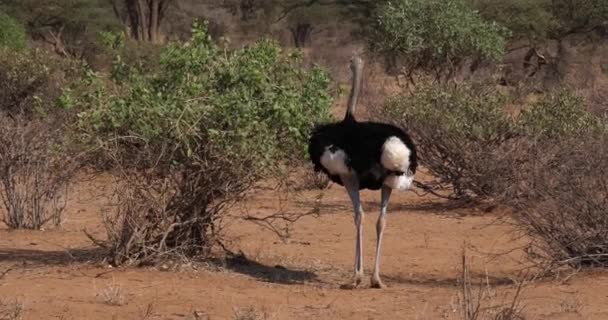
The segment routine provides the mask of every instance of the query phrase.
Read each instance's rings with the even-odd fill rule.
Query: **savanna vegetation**
[[[541,51],[551,41],[561,42],[574,33],[605,40],[608,34],[608,4],[601,0],[573,1],[489,0],[303,1],[237,0],[206,3],[204,7],[192,1],[149,0],[145,1],[58,0],[28,1],[0,0],[0,191],[3,220],[8,227],[39,229],[48,224],[60,225],[70,184],[83,168],[109,171],[117,180],[115,211],[106,215],[107,238],[91,240],[105,249],[112,264],[149,264],[170,255],[208,258],[215,248],[222,247],[222,222],[226,212],[260,181],[303,164],[308,133],[315,123],[330,120],[330,107],[341,91],[324,63],[315,64],[311,47],[319,33],[330,34],[346,27],[348,36],[368,57],[409,80],[394,96],[376,102],[374,118],[404,126],[419,146],[422,165],[437,179],[422,187],[453,201],[486,202],[513,208],[512,220],[531,240],[542,261],[575,267],[605,265],[608,257],[606,207],[608,196],[605,109],[592,109],[587,100],[558,76],[557,85],[534,92],[528,100],[515,95],[515,86],[505,80],[503,61],[512,49],[523,46],[538,57],[538,68],[551,63]],[[247,46],[230,41],[230,34],[248,34]],[[229,26],[209,13],[225,12],[236,25]],[[531,62],[529,54],[518,64]]]

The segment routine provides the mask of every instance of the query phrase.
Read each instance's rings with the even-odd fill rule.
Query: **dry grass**
[[[98,292],[97,296],[100,298],[101,302],[107,305],[114,306],[123,306],[126,302],[126,297],[122,285],[116,283],[114,279],[108,284]],[[149,307],[144,311],[144,315],[148,315],[154,309],[150,309]]]
[[[331,181],[327,175],[321,172],[317,172],[310,168],[310,170],[307,170],[302,179],[300,184],[296,186],[297,189],[306,190],[324,190],[329,186]]]
[[[492,288],[488,282],[479,284],[475,289],[471,278],[465,250],[463,250],[462,257],[462,270],[460,282],[461,288],[458,298],[458,302],[453,309],[456,310],[462,320],[525,320],[521,298],[521,294],[527,281],[523,280],[520,281],[512,294],[505,292],[502,301],[497,301],[497,294],[496,290]]]
[[[252,306],[247,308],[234,308],[233,319],[236,320],[272,320],[275,318],[263,307],[262,310],[258,310]]]
[[[580,315],[582,310],[582,304],[578,297],[576,296],[572,296],[574,297],[567,298],[562,300],[560,304],[560,311],[563,313],[577,314]]]
[[[153,301],[148,303],[145,307],[141,308],[140,309],[140,315],[139,319],[144,320],[150,320],[158,318],[159,316],[156,311],[156,305],[155,301]]]
[[[19,320],[23,318],[23,312],[24,310],[23,303],[17,300],[11,301],[4,301],[0,300],[0,320]]]

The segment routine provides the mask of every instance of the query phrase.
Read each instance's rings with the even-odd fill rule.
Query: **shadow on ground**
[[[447,277],[436,275],[425,275],[417,274],[407,275],[397,274],[395,275],[383,275],[382,278],[388,284],[395,284],[412,285],[437,287],[456,288],[462,286],[461,278],[457,276],[455,277]],[[475,286],[479,285],[486,286],[499,286],[512,285],[516,283],[513,279],[507,276],[493,276],[482,274],[477,274],[471,273],[471,284]]]
[[[446,214],[460,216],[470,216],[479,215],[492,211],[496,208],[493,206],[483,206],[473,202],[444,200],[440,201],[429,201],[417,203],[389,203],[389,210],[406,212],[413,211],[426,212],[439,215]],[[368,203],[368,205],[373,205],[372,203]],[[379,208],[377,203],[375,207]]]
[[[67,265],[75,263],[85,263],[95,261],[99,261],[103,255],[103,250],[96,248],[78,248],[76,249],[69,249],[58,251],[52,251],[25,249],[0,249],[0,263],[6,262],[11,263],[19,263],[29,265]]]
[[[314,272],[303,270],[293,270],[280,265],[271,266],[263,264],[248,258],[243,254],[236,254],[221,262],[223,267],[231,271],[249,276],[258,280],[268,282],[282,284],[301,284],[307,282],[320,282],[317,276]]]
[[[459,201],[454,201],[441,200],[437,201],[430,201],[411,203],[401,203],[394,201],[389,203],[389,213],[403,212],[405,213],[414,211],[440,215],[467,216],[481,215],[482,213],[492,211],[495,207],[481,207],[474,203]],[[296,201],[300,207],[311,208],[318,208],[320,214],[331,214],[348,212],[352,214],[352,205],[346,198],[345,201],[316,203],[315,201]],[[380,205],[379,201],[362,201],[363,209],[368,212],[380,211]]]

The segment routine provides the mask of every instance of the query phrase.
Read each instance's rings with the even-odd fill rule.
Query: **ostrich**
[[[350,66],[353,76],[346,114],[342,121],[326,124],[316,125],[309,140],[308,152],[316,171],[322,171],[334,182],[345,187],[354,207],[354,220],[356,227],[356,238],[354,272],[354,281],[342,287],[347,288],[356,288],[361,284],[363,276],[363,266],[362,225],[364,213],[360,201],[359,191],[363,189],[381,190],[381,211],[376,225],[377,239],[374,268],[371,283],[372,288],[385,288],[379,276],[381,243],[386,223],[386,214],[390,196],[393,189],[408,190],[412,185],[417,166],[416,150],[411,138],[401,129],[392,125],[375,122],[358,122],[354,115],[360,86],[363,61],[356,55],[351,59]]]

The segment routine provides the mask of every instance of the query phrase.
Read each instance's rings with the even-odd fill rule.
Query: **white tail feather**
[[[409,148],[404,144],[402,140],[397,137],[393,136],[385,141],[382,152],[381,159],[381,163],[387,170],[408,172],[409,160],[411,152]]]

